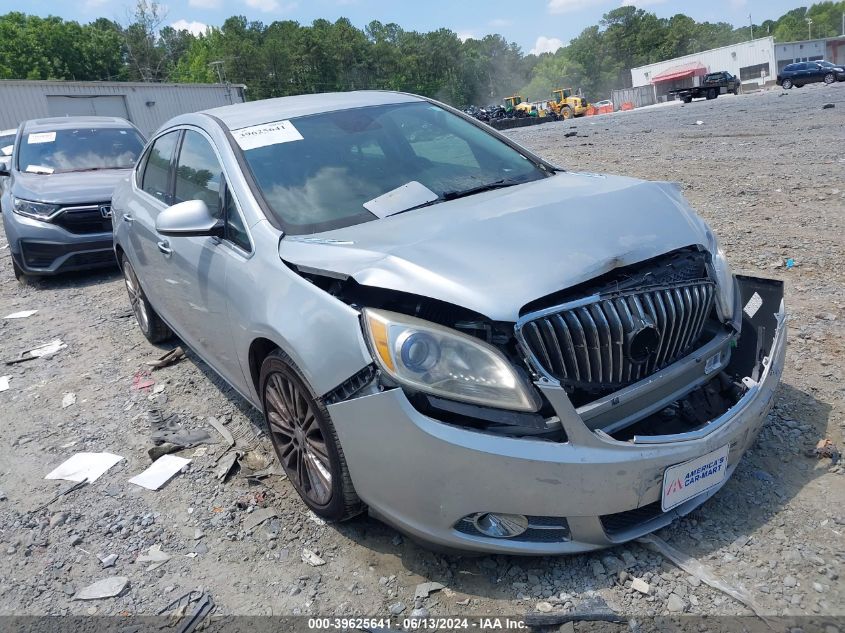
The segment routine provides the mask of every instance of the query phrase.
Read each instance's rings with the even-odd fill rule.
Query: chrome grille
[[[516,328],[517,337],[538,369],[548,377],[569,385],[597,388],[619,387],[634,382],[651,374],[685,355],[700,337],[714,301],[715,285],[707,279],[650,289],[643,289],[611,295],[598,295],[528,315],[518,322]]]

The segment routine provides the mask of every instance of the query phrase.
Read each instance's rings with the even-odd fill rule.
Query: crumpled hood
[[[15,197],[34,201],[66,205],[71,204],[83,204],[109,202],[115,187],[131,170],[120,169],[85,172],[70,172],[45,175],[21,172],[15,172],[12,193]]]
[[[280,258],[306,271],[353,278],[360,284],[412,293],[459,305],[498,321],[516,321],[521,307],[531,301],[588,280],[617,267],[628,265],[692,244],[707,245],[706,225],[694,214],[674,184],[642,181],[621,177],[567,172],[539,181],[488,192],[341,229],[308,236],[285,236],[280,242]]]

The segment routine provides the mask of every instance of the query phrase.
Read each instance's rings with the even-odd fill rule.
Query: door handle
[[[164,254],[169,256],[172,252],[172,248],[169,247],[169,243],[166,239],[165,240],[157,242],[158,249]]]
[[[134,222],[134,218],[130,215],[128,214],[124,214],[123,213],[122,218],[124,222],[130,223]]]

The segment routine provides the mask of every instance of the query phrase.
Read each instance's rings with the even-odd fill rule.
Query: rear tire
[[[329,413],[324,404],[317,399],[289,357],[278,348],[267,356],[261,366],[259,386],[264,415],[275,452],[290,481],[303,501],[315,514],[329,521],[343,521],[359,514],[366,508],[355,492],[342,449]]]
[[[133,312],[140,329],[149,342],[156,344],[162,342],[172,337],[173,332],[158,315],[149,303],[133,268],[126,255],[124,254],[120,263],[124,274],[124,279]]]
[[[707,91],[706,98],[708,100],[712,100],[717,98],[717,94],[716,90],[711,88]]]
[[[683,102],[686,104],[687,104],[691,103],[693,99],[692,98],[691,96],[688,96],[683,98]]]

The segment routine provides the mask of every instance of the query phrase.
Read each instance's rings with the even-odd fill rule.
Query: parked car
[[[11,156],[15,137],[17,129],[0,130],[0,161],[7,159]],[[0,175],[0,197],[8,180],[8,176]],[[2,212],[2,208],[0,208],[0,212]]]
[[[12,157],[0,159],[0,175],[9,177],[0,200],[6,236],[9,243],[15,276],[23,282],[30,275],[47,275],[114,265],[111,230],[111,195],[115,185],[133,166],[143,148],[144,140],[139,131],[125,119],[111,117],[63,117],[32,120],[22,123],[17,133]]]
[[[822,61],[815,62],[821,66],[826,69],[833,71],[835,76],[836,81],[845,81],[845,65],[840,64],[838,65],[831,62],[822,60]]]
[[[820,62],[813,61],[790,64],[784,67],[782,71],[777,75],[777,84],[788,90],[794,86],[800,88],[807,84],[814,83],[823,82],[827,84],[832,84],[841,76],[845,80],[845,72],[839,73],[838,67],[828,66],[824,65]]]
[[[741,85],[739,79],[726,71],[720,71],[707,74],[703,78],[700,85],[669,91],[668,95],[674,95],[676,99],[680,99],[689,104],[694,98],[705,98],[709,100],[717,99],[719,95],[730,93],[738,95]]]
[[[763,425],[783,368],[786,332],[782,282],[733,275],[713,233],[672,185],[562,170],[457,110],[422,97],[390,92],[351,92],[256,101],[175,117],[155,134],[131,176],[117,186],[113,199],[114,247],[140,329],[151,342],[162,342],[174,332],[265,416],[273,445],[290,481],[308,507],[327,520],[344,520],[365,510],[421,540],[463,550],[529,554],[573,552],[605,547],[651,532],[700,505],[724,484]]]

